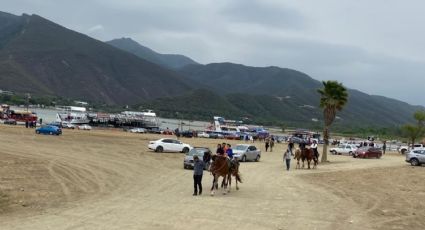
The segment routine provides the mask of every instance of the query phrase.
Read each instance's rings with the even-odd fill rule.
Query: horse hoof
[[[237,190],[239,190],[238,186],[236,189]]]

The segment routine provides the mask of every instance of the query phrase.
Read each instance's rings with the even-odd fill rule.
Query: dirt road
[[[288,172],[283,169],[282,152],[286,145],[277,144],[273,153],[263,152],[261,161],[242,163],[240,168],[244,181],[239,190],[226,195],[218,194],[212,198],[208,192],[212,177],[206,173],[203,179],[204,195],[192,197],[192,171],[183,169],[182,160],[184,155],[173,153],[155,153],[147,150],[147,142],[160,137],[154,135],[134,134],[108,130],[77,131],[65,130],[63,137],[35,135],[34,131],[19,127],[0,126],[0,217],[1,229],[223,229],[423,229],[422,218],[425,214],[424,191],[425,167],[412,168],[404,163],[403,158],[397,155],[388,155],[380,159],[355,159],[345,156],[330,156],[331,164],[322,165],[316,170],[292,170]],[[207,146],[214,148],[216,141],[205,139],[183,139],[194,146]],[[256,143],[258,147],[264,149],[262,144]]]

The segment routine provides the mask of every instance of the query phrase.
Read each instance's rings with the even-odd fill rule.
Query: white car
[[[148,148],[155,151],[156,152],[178,152],[187,153],[192,147],[188,144],[182,143],[181,141],[173,139],[165,138],[164,138],[154,141],[150,141],[148,145]]]
[[[146,129],[142,128],[133,128],[129,130],[129,132],[134,133],[146,133]]]
[[[63,123],[62,126],[62,128],[73,129],[77,128],[76,127],[74,124],[68,123]]]
[[[198,137],[207,138],[211,137],[210,136],[208,133],[204,132],[200,132],[196,135],[198,135]]]
[[[77,127],[79,130],[91,130],[92,128],[92,127],[86,124],[84,124]]]
[[[353,144],[342,144],[337,147],[332,148],[329,150],[331,154],[337,155],[336,154],[340,155],[343,154],[349,155],[353,155],[353,153],[357,150],[357,146]]]
[[[255,147],[257,146],[246,144],[237,144],[233,149],[233,157],[235,157],[239,159],[240,161],[244,162],[249,160],[250,161],[259,161],[261,157],[261,152],[260,150]]]

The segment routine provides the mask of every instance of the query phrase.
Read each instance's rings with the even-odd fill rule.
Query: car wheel
[[[40,134],[40,131],[37,130],[36,133],[39,134]]]
[[[260,155],[257,155],[255,159],[255,160],[257,163],[260,159]]]
[[[353,152],[350,151],[349,154],[350,156],[353,155]]]
[[[245,162],[246,162],[246,156],[245,154],[242,158],[242,161]]]
[[[336,155],[336,151],[331,151],[331,154]]]
[[[353,158],[357,158],[357,157],[354,153],[353,156],[352,154]]]
[[[407,150],[406,149],[402,149],[401,152],[402,156],[403,155],[405,154]]]
[[[163,152],[163,147],[162,146],[158,146],[155,151],[158,152]]]
[[[368,158],[368,155],[366,154],[364,154],[364,159]]]
[[[186,153],[189,152],[189,148],[185,147],[184,149],[183,147],[182,153]]]
[[[53,132],[49,132],[50,135],[53,135]]]
[[[418,160],[419,159],[414,158],[410,160],[411,165],[414,166],[419,166],[420,164]]]

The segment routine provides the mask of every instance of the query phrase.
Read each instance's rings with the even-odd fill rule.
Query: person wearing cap
[[[194,191],[193,196],[201,195],[202,193],[202,179],[204,167],[204,161],[198,159],[200,158],[196,155],[193,157],[194,161],[193,179],[194,181]]]

